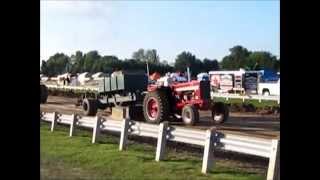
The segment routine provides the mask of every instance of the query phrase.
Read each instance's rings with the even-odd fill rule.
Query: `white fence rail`
[[[259,100],[260,103],[262,100],[275,101],[277,101],[279,105],[280,103],[280,96],[271,96],[255,95],[244,95],[228,93],[219,93],[211,92],[211,96],[212,98],[216,97],[225,98],[226,100],[233,99],[242,99],[243,102],[249,99],[249,100],[253,99],[255,100]]]
[[[204,147],[202,169],[202,173],[207,173],[214,165],[214,158],[213,153],[215,149],[219,149],[252,155],[263,157],[269,159],[269,163],[267,176],[267,180],[280,179],[280,168],[279,164],[280,158],[280,140],[272,139],[274,140],[229,134],[218,132],[213,128],[209,130],[198,130],[181,127],[177,127],[168,125],[168,122],[164,122],[159,125],[142,123],[126,119],[122,121],[109,120],[98,116],[94,117],[82,117],[75,114],[71,115],[67,115],[56,113],[48,113],[42,112],[40,115],[40,120],[51,122],[51,131],[53,131],[57,123],[70,125],[70,136],[73,136],[75,126],[85,127],[93,129],[92,143],[95,143],[100,134],[101,131],[108,131],[119,132],[121,133],[120,138],[119,150],[123,150],[126,149],[127,139],[128,135],[136,135],[156,138],[158,140],[155,160],[159,161],[165,158],[165,149],[167,141],[173,141],[202,146]]]
[[[63,90],[68,90],[83,91],[93,92],[98,91],[98,87],[92,86],[73,86],[63,85],[59,85],[45,84],[48,88],[49,89],[54,89],[52,90],[56,89]]]

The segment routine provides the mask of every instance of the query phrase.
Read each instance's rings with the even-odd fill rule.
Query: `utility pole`
[[[188,81],[189,83],[191,79],[190,74],[190,69],[188,65],[187,69],[187,73]]]
[[[149,72],[148,59],[146,59],[147,69],[147,74],[149,78]]]

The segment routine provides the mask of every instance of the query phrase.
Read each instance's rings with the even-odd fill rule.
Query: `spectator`
[[[67,85],[71,84],[70,83],[70,79],[68,75],[66,81],[67,81]]]

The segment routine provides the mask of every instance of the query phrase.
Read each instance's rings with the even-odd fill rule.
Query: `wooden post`
[[[100,134],[100,130],[101,120],[100,116],[96,116],[95,119],[94,127],[93,130],[92,143],[95,143],[97,139]]]
[[[215,128],[212,128],[206,131],[206,136],[204,150],[203,158],[202,169],[202,173],[206,174],[206,172],[207,174],[212,167],[213,167],[214,162],[214,154],[213,156],[214,148],[214,137],[216,130]]]
[[[122,125],[120,140],[119,149],[121,151],[126,149],[127,142],[128,136],[129,123],[129,119],[125,118],[124,120],[123,118]]]
[[[271,154],[269,160],[268,170],[267,175],[267,180],[276,180],[280,179],[280,140],[274,139],[273,141],[272,139],[272,143]]]
[[[157,142],[156,159],[154,160],[158,161],[162,160],[164,158],[166,143],[167,130],[168,126],[168,122],[167,121],[162,123],[159,126],[158,137]]]
[[[52,133],[57,123],[58,116],[57,112],[53,112],[53,117],[51,125],[51,131]]]
[[[72,119],[70,125],[70,131],[69,136],[72,137],[74,132],[74,129],[76,125],[78,118],[77,120],[77,115],[76,114],[72,114]]]

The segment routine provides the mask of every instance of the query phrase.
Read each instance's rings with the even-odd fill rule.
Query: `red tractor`
[[[148,91],[144,97],[143,104],[143,110],[144,116],[146,121],[150,123],[158,123],[162,121],[166,120],[171,116],[180,119],[187,125],[193,125],[199,121],[199,110],[212,110],[212,118],[214,123],[217,124],[223,123],[228,118],[229,114],[228,107],[223,103],[219,102],[213,103],[210,97],[210,81],[200,81],[194,80],[189,82],[176,82],[172,83],[166,87],[162,85],[148,85]]]

